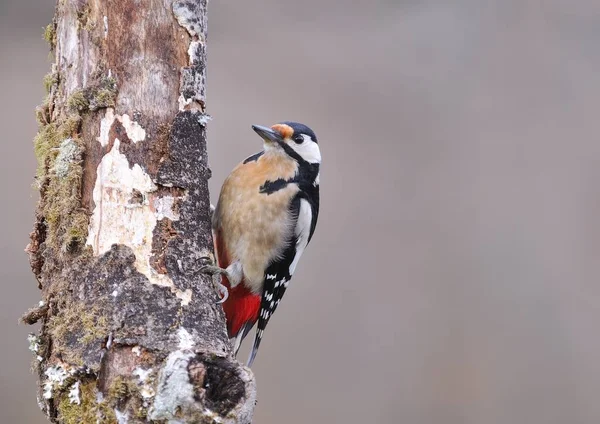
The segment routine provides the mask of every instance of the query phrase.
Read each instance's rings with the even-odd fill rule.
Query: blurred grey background
[[[209,11],[208,105],[213,118],[209,128],[213,203],[224,178],[237,162],[260,149],[260,141],[249,126],[290,119],[306,123],[318,133],[323,154],[321,215],[316,234],[300,265],[283,304],[270,324],[254,369],[260,388],[255,424],[356,423],[455,424],[597,424],[600,420],[600,336],[600,267],[600,139],[600,3],[596,0],[504,0],[422,1],[260,0],[252,1],[212,0]],[[30,328],[17,325],[17,317],[40,298],[23,249],[27,242],[37,195],[31,188],[35,166],[31,141],[36,131],[33,109],[43,99],[42,76],[49,71],[48,49],[40,34],[53,15],[54,0],[0,1],[0,127],[2,131],[0,174],[3,234],[0,238],[0,273],[4,288],[0,301],[0,423],[44,423],[35,402],[35,378],[28,372],[31,358],[25,339]]]

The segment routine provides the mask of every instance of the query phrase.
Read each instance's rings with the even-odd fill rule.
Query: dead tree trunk
[[[34,230],[27,250],[44,299],[23,318],[26,323],[42,322],[41,334],[29,336],[40,381],[38,402],[53,423],[250,423],[255,401],[255,383],[251,372],[232,359],[225,327],[224,316],[209,278],[199,274],[200,258],[212,255],[205,123],[206,0],[58,0],[54,22],[45,30],[56,60],[46,82],[49,97],[37,112],[41,127],[34,145],[39,164],[36,180],[41,193]]]

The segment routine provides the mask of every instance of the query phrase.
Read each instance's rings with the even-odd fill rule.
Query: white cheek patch
[[[305,134],[301,134],[304,139],[304,143],[299,144],[292,142],[288,144],[305,160],[310,163],[321,163],[321,157],[320,150],[318,144],[313,141],[311,137]]]

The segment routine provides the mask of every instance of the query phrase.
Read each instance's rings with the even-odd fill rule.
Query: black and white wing
[[[260,310],[254,344],[248,360],[248,366],[252,365],[259,347],[266,325],[279,304],[287,288],[302,254],[309,242],[314,231],[318,214],[318,191],[309,195],[303,191],[293,199],[290,205],[290,211],[295,220],[294,230],[291,234],[287,247],[280,259],[272,263],[266,270]]]

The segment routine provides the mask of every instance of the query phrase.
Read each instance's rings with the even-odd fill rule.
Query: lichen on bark
[[[40,378],[39,403],[52,422],[142,423],[171,421],[195,423],[250,423],[256,395],[253,373],[233,359],[224,324],[224,316],[210,279],[199,272],[200,258],[212,255],[208,185],[209,172],[206,146],[205,79],[206,51],[206,0],[169,1],[133,0],[58,1],[55,19],[45,32],[56,60],[44,83],[49,96],[36,112],[40,128],[34,142],[38,165],[35,185],[41,190],[35,224],[27,250],[44,299],[22,318],[28,324],[42,321],[41,334],[31,336],[35,367]]]

